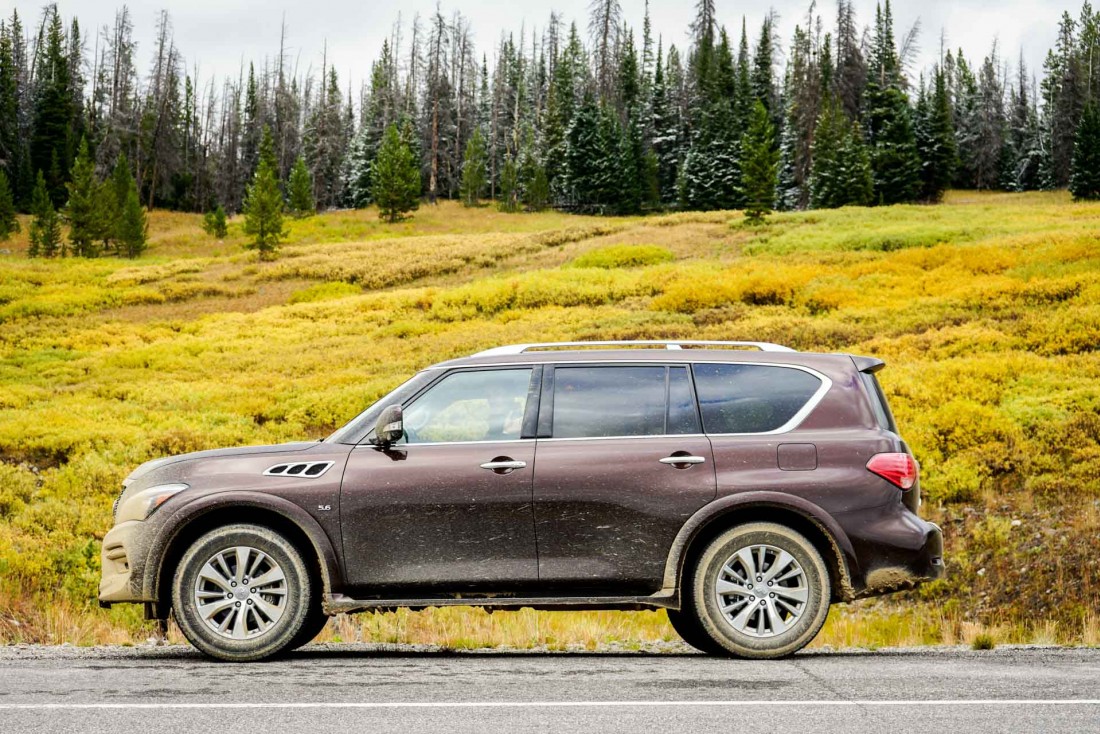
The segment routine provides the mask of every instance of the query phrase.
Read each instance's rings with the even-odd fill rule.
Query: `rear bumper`
[[[883,507],[845,514],[840,520],[851,541],[857,557],[858,571],[852,574],[854,597],[859,598],[874,596],[914,588],[925,582],[945,577],[944,548],[942,530],[935,524],[924,520],[899,503]]]

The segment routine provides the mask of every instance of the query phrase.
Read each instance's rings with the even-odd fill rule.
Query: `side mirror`
[[[403,416],[401,405],[392,405],[385,408],[379,416],[375,429],[375,435],[372,443],[385,447],[397,442],[404,437]]]

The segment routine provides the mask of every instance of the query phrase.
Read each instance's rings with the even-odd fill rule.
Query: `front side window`
[[[593,438],[661,435],[697,430],[692,421],[694,406],[685,368],[673,368],[673,419],[670,426],[669,394],[670,386],[669,368],[662,366],[628,366],[556,367],[554,374],[553,423],[552,434],[554,438]]]
[[[693,370],[704,430],[710,434],[733,433],[757,433],[774,431],[784,426],[806,405],[823,383],[818,377],[799,369],[761,365],[696,363]]]
[[[451,373],[404,409],[404,423],[407,444],[443,442],[514,440],[521,438],[522,427],[532,370],[526,369],[486,370]]]

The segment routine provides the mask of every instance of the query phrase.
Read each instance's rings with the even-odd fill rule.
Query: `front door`
[[[524,368],[468,370],[449,373],[404,407],[405,440],[385,450],[364,443],[352,451],[344,474],[340,507],[347,576],[351,585],[376,592],[447,592],[520,589],[537,580],[538,572],[532,508],[532,477],[536,442],[522,434],[533,369]]]
[[[702,433],[690,377],[685,365],[651,365],[558,366],[544,379],[543,411],[549,411],[549,420],[541,413],[534,488],[540,579],[545,584],[567,590],[590,588],[595,593],[648,594],[660,589],[665,563],[675,535],[694,512],[717,496],[710,442]]]

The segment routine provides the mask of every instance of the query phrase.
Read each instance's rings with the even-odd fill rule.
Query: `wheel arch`
[[[685,524],[675,539],[666,564],[663,587],[667,590],[671,589],[681,604],[684,577],[708,543],[719,534],[734,526],[751,522],[771,522],[783,525],[804,535],[820,553],[829,572],[832,589],[832,601],[851,601],[856,595],[853,586],[853,569],[857,567],[855,552],[846,534],[826,512],[812,503],[796,496],[770,492],[752,492],[720,498],[696,512]]]
[[[188,547],[204,534],[218,527],[238,523],[260,525],[282,534],[303,554],[311,573],[320,586],[319,599],[331,592],[340,575],[339,563],[331,541],[316,520],[298,506],[282,498],[256,493],[234,493],[210,495],[186,506],[176,513],[159,535],[160,542],[150,551],[144,575],[144,598],[154,600],[146,604],[148,618],[167,619],[171,608],[171,585],[175,568]]]

